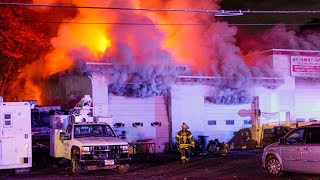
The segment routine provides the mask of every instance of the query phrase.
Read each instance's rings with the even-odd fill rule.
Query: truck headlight
[[[82,154],[90,154],[90,152],[92,149],[92,147],[88,146],[83,146],[81,150]]]
[[[128,145],[123,145],[122,147],[121,145],[121,150],[122,148],[123,152],[127,152],[129,148],[128,149]]]

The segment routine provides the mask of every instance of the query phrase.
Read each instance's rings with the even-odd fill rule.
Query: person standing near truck
[[[178,132],[178,133],[176,136],[176,142],[177,142],[179,146],[179,150],[181,157],[181,162],[183,165],[187,162],[188,162],[190,158],[191,150],[190,146],[195,147],[195,142],[192,133],[188,130],[189,128],[187,124],[185,123],[183,123],[181,127],[182,127],[182,130]]]

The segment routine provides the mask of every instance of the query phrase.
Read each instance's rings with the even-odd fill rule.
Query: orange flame
[[[179,63],[191,65],[193,67],[203,71],[207,71],[207,69],[210,65],[209,62],[211,57],[208,56],[208,51],[213,51],[213,47],[209,47],[207,43],[208,39],[204,39],[203,34],[211,27],[194,25],[186,26],[173,25],[171,26],[157,26],[167,35],[163,43],[163,48],[171,52]],[[157,12],[150,12],[146,14],[157,23],[162,24],[198,24],[207,23],[209,24],[215,21],[215,20],[212,14],[208,13],[197,14],[193,13],[171,12],[169,13]],[[178,9],[218,9],[221,7],[217,4],[212,2],[213,1],[201,0],[196,1],[190,0],[186,0],[182,1],[178,0],[173,0],[171,1],[141,1],[135,4],[141,7],[157,8]]]
[[[112,43],[108,35],[107,25],[103,24],[83,24],[82,22],[104,22],[104,16],[102,11],[95,11],[87,9],[78,9],[76,17],[71,20],[66,18],[67,23],[62,23],[60,26],[57,37],[54,37],[51,41],[53,48],[45,57],[36,61],[22,69],[17,81],[11,85],[11,89],[18,89],[21,85],[22,82],[24,84],[23,93],[18,92],[19,100],[32,99],[38,100],[39,104],[43,103],[41,99],[42,91],[37,85],[36,80],[47,77],[58,72],[66,70],[70,68],[74,65],[74,59],[70,53],[76,51],[86,52],[88,58],[92,61],[99,61],[107,50],[111,47]],[[61,0],[34,0],[34,3],[45,3],[49,4],[58,2],[59,3],[64,2]],[[80,2],[73,1],[77,5],[81,6],[90,4],[91,1],[84,0]],[[106,5],[102,1],[97,1],[95,5],[99,6]],[[50,10],[49,8],[40,8],[39,11]]]
[[[112,51],[117,47],[113,47],[114,38],[111,24],[96,23],[99,22],[114,22],[121,21],[120,12],[109,10],[87,9],[78,9],[75,19],[66,19],[67,23],[62,23],[59,28],[58,35],[50,41],[54,49],[43,58],[39,60],[22,70],[24,74],[19,79],[26,79],[25,90],[24,94],[31,95],[40,102],[41,90],[35,85],[34,80],[37,77],[46,77],[61,71],[71,68],[74,64],[74,58],[72,53],[80,52],[86,55],[90,61],[99,61],[107,51]],[[163,32],[165,37],[162,41],[162,48],[170,52],[178,63],[191,65],[201,70],[207,70],[212,62],[207,54],[208,51],[214,51],[214,48],[207,44],[207,39],[203,40],[203,35],[208,28],[214,31],[213,27],[185,26],[157,26]],[[119,7],[140,7],[149,8],[188,9],[192,8],[199,9],[219,9],[218,5],[207,0],[186,0],[182,1],[178,0],[165,1],[161,0],[150,1],[138,0],[129,0],[124,2],[97,0],[90,0],[72,1],[68,2],[78,6],[92,6],[113,7],[116,2]],[[173,12],[167,13],[163,12],[131,11],[132,14],[139,14],[149,18],[154,23],[164,24],[195,23],[209,22],[214,20],[211,14],[197,14],[196,19],[194,13],[189,13]],[[137,53],[135,47],[140,42],[134,42],[131,35],[127,35],[124,41],[130,46],[132,46],[132,52]],[[64,0],[34,0],[34,3],[57,3],[62,3]],[[137,36],[144,36],[143,33]],[[47,8],[44,10],[51,10]]]

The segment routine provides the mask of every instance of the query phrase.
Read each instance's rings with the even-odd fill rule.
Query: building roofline
[[[282,55],[301,56],[320,56],[320,50],[306,50],[288,49],[268,49],[270,50],[266,50],[258,52],[252,55],[263,55],[263,54],[267,55],[271,55],[275,54]],[[248,56],[252,56],[250,53]]]
[[[305,50],[291,49],[271,49],[269,50],[276,51],[282,51],[297,52],[319,52],[320,54],[320,50]]]

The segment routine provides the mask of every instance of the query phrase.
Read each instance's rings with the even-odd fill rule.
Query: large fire
[[[107,50],[111,45],[111,41],[108,34],[107,25],[101,24],[90,24],[90,22],[104,22],[102,11],[96,11],[88,9],[78,9],[77,16],[72,19],[66,19],[65,23],[61,23],[58,33],[58,36],[53,38],[51,41],[53,48],[46,56],[25,67],[15,83],[11,86],[19,86],[21,81],[24,82],[24,93],[19,93],[19,99],[36,99],[40,105],[41,103],[41,88],[36,86],[35,79],[40,78],[44,78],[61,71],[71,68],[74,64],[74,60],[71,56],[72,51],[87,51],[90,55],[90,61],[99,61]],[[55,0],[39,1],[35,0],[34,3],[53,3],[60,2]],[[89,1],[82,1],[74,4],[79,6],[90,5]],[[96,6],[105,4],[101,2],[95,3]],[[40,10],[50,10],[47,8],[40,8]]]
[[[218,60],[234,58],[227,53],[234,54],[238,53],[238,49],[233,47],[227,47],[234,44],[234,35],[237,31],[224,23],[215,22],[213,14],[207,13],[160,12],[144,11],[124,11],[84,8],[78,8],[76,16],[71,19],[66,19],[60,24],[57,37],[52,38],[51,42],[53,49],[46,56],[25,68],[21,74],[20,79],[26,79],[25,92],[21,95],[21,99],[35,99],[40,100],[41,92],[34,82],[35,77],[46,77],[61,71],[68,69],[74,65],[75,59],[73,56],[76,53],[82,53],[89,61],[100,61],[106,53],[110,54],[121,51],[117,45],[128,46],[133,57],[145,57],[142,62],[146,62],[148,58],[153,56],[159,52],[166,51],[171,55],[176,63],[183,64],[187,64],[192,66],[205,74],[212,74],[220,63],[227,66],[228,62],[222,63]],[[153,8],[184,9],[218,9],[220,6],[212,1],[204,0],[200,0],[196,1],[192,0],[157,0],[153,1],[135,0],[118,1],[92,0],[71,1],[64,5],[87,6],[112,7]],[[44,1],[34,0],[34,3],[60,3],[65,2],[60,0],[50,0]],[[144,26],[134,25],[134,23],[150,23],[156,25]],[[132,26],[121,26],[116,23],[132,23]],[[221,68],[221,75],[231,68]],[[176,25],[174,24],[204,24],[202,25]],[[45,8],[44,10],[50,10],[50,8]]]
[[[212,57],[208,56],[208,51],[213,51],[208,43],[208,39],[204,39],[203,34],[207,31],[209,25],[205,25],[206,23],[210,24],[215,21],[213,14],[203,13],[202,14],[196,13],[190,13],[172,12],[168,13],[158,12],[153,12],[146,14],[151,18],[157,23],[162,24],[201,24],[199,25],[186,25],[158,26],[164,33],[165,31],[166,36],[164,40],[163,47],[171,52],[176,58],[175,58],[179,63],[186,64],[190,65],[204,71],[208,70],[209,62]],[[158,3],[153,2],[155,1],[141,1],[140,6],[145,7],[157,8],[159,7],[175,9],[219,9],[218,4],[206,0],[194,1],[187,0],[183,1],[175,0],[177,1],[157,1]]]

